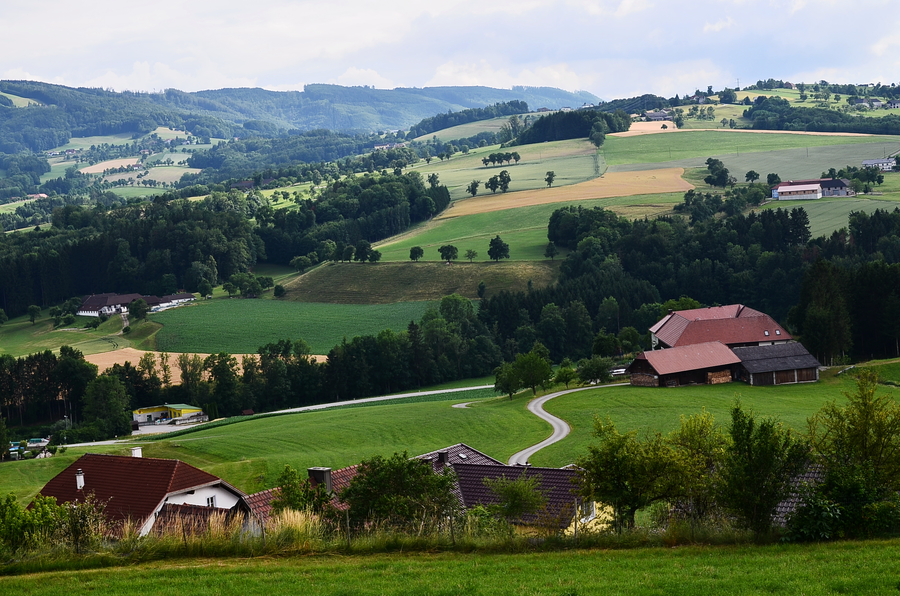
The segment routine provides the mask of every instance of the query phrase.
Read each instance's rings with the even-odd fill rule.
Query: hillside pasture
[[[201,170],[197,168],[191,168],[179,166],[158,166],[149,168],[140,180],[154,180],[159,183],[174,183],[179,181],[183,175],[187,173],[194,174],[199,173]],[[119,180],[127,180],[131,178],[135,179],[135,185],[139,186],[140,181],[135,178],[140,171],[134,171],[117,174],[108,175],[103,179],[109,182],[115,182]],[[152,192],[159,193],[164,191],[155,188]],[[113,189],[113,192],[118,193],[119,189]]]
[[[426,301],[438,301],[445,296],[455,293],[476,300],[478,282],[485,281],[487,297],[503,291],[526,291],[529,279],[537,289],[555,283],[559,261],[507,262],[468,262],[464,260],[448,266],[442,262],[412,262],[408,261],[374,264],[334,263],[319,267],[287,283],[285,299],[300,302],[359,304],[385,304]]]
[[[42,183],[48,180],[63,177],[65,176],[65,171],[70,167],[79,165],[77,161],[62,156],[47,159],[51,168],[50,172],[41,175],[40,180]]]
[[[166,140],[178,138],[185,139],[189,136],[187,132],[183,130],[174,130],[168,127],[160,126],[147,135],[148,136],[155,134],[161,139]]]
[[[410,320],[419,320],[432,302],[409,302],[394,304],[361,305],[357,304],[323,304],[273,300],[245,299],[235,298],[206,301],[149,315],[151,320],[164,326],[155,334],[155,347],[158,351],[210,353],[224,352],[237,354],[254,353],[263,345],[283,339],[302,339],[307,342],[314,354],[325,354],[344,338],[377,333],[388,328],[398,332],[406,329]]]
[[[62,151],[70,149],[87,149],[94,145],[108,144],[113,145],[121,145],[129,143],[133,140],[133,134],[129,133],[121,133],[117,134],[92,136],[86,137],[71,137],[67,143],[53,149],[53,151]]]
[[[509,121],[510,116],[504,116],[495,118],[462,124],[421,136],[415,139],[417,141],[426,141],[436,137],[442,141],[448,141],[471,137],[483,132],[487,132],[498,133],[505,123]],[[534,112],[526,114],[520,114],[520,119],[530,115],[533,118],[539,118],[547,113],[541,113]]]
[[[806,421],[828,401],[844,399],[841,392],[855,390],[855,380],[848,376],[835,377],[833,371],[827,371],[819,382],[789,385],[754,387],[741,382],[673,388],[643,388],[628,385],[602,388],[566,395],[547,402],[545,410],[566,420],[572,428],[572,433],[565,439],[538,452],[530,462],[537,466],[561,466],[571,461],[574,454],[585,454],[592,437],[594,416],[610,417],[621,432],[636,430],[642,435],[647,432],[667,433],[678,427],[680,416],[701,413],[704,408],[714,416],[717,423],[726,429],[730,424],[730,410],[735,399],[740,399],[744,410],[751,410],[759,416],[775,416],[791,428],[801,433],[806,431]]]
[[[28,107],[30,105],[39,106],[44,105],[36,100],[19,96],[12,94],[4,92],[0,92],[0,95],[4,96],[10,99],[15,107],[18,108]]]
[[[854,211],[860,211],[871,214],[878,209],[891,211],[900,206],[897,200],[887,200],[883,198],[869,198],[861,196],[845,198],[825,198],[817,200],[772,201],[765,205],[762,209],[773,209],[777,208],[790,209],[801,207],[807,212],[810,222],[810,231],[813,238],[821,236],[830,236],[833,232],[842,228],[847,228],[849,223],[849,214]]]
[[[525,145],[501,150],[498,145],[472,149],[468,154],[457,153],[449,160],[432,159],[430,165],[423,159],[408,170],[420,172],[425,179],[431,173],[437,173],[441,183],[447,186],[453,199],[470,197],[465,188],[474,180],[480,180],[479,194],[487,193],[484,183],[492,176],[497,175],[503,170],[507,170],[512,178],[510,189],[514,191],[546,188],[546,172],[552,170],[556,175],[555,185],[562,186],[583,182],[598,177],[602,171],[596,148],[586,139],[572,140]],[[483,166],[482,157],[501,152],[518,152],[521,158],[518,164],[513,161],[508,164]]]
[[[419,246],[425,251],[424,260],[440,260],[438,248],[445,244],[452,244],[458,248],[460,261],[464,258],[466,250],[471,249],[479,253],[478,261],[488,260],[487,251],[490,239],[497,235],[510,245],[510,260],[544,260],[544,251],[548,243],[547,228],[551,213],[560,207],[580,205],[586,208],[599,207],[609,209],[622,216],[634,218],[671,213],[673,205],[683,201],[684,191],[644,195],[616,196],[600,199],[588,199],[589,194],[571,192],[572,198],[583,197],[585,199],[517,206],[516,197],[526,193],[509,193],[504,200],[509,200],[504,211],[477,212],[481,205],[491,206],[495,203],[480,203],[478,198],[471,201],[471,214],[457,216],[469,202],[465,201],[457,203],[443,215],[376,246],[382,253],[382,261],[408,261],[410,247]],[[547,197],[560,196],[555,193],[569,193],[572,186],[546,192],[534,191]]]
[[[57,351],[61,345],[68,345],[76,348],[87,354],[107,351],[131,345],[131,341],[118,334],[122,328],[122,320],[118,317],[111,318],[96,329],[83,329],[84,325],[92,319],[88,317],[77,317],[73,324],[65,328],[53,329],[53,325],[45,310],[33,326],[26,315],[11,319],[0,327],[0,354],[7,354],[17,357],[46,350]]]

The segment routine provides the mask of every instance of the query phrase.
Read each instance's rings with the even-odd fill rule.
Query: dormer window
[[[765,336],[769,336],[769,331],[767,330],[765,330],[764,333]]]
[[[776,335],[780,335],[780,330],[777,330],[775,331]]]

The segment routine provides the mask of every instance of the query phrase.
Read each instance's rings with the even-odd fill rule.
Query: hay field
[[[40,106],[44,104],[42,104],[36,100],[23,97],[4,92],[0,92],[0,94],[10,99],[15,107],[18,108],[26,107],[30,105]]]
[[[442,141],[447,141],[470,137],[483,132],[491,132],[495,133],[499,132],[504,123],[508,122],[510,116],[505,116],[496,118],[458,125],[418,137],[414,140],[421,141],[426,141],[435,136]],[[525,114],[519,114],[520,118],[527,116],[534,118],[538,118],[542,116],[554,112],[548,112],[542,113],[533,112]]]
[[[286,283],[286,300],[302,302],[362,304],[389,304],[405,302],[438,301],[446,295],[456,293],[476,300],[478,283],[483,280],[487,288],[486,297],[504,291],[526,291],[528,279],[537,288],[548,286],[555,282],[560,261],[522,261],[486,262],[486,247],[482,258],[473,263],[463,260],[448,266],[442,262],[396,262],[384,262],[376,265],[352,263],[333,263],[313,270]],[[439,256],[436,250],[426,250],[426,260],[435,261]],[[546,229],[543,240],[546,246]]]
[[[198,168],[190,168],[179,166],[157,166],[149,169],[147,174],[141,179],[154,180],[158,182],[164,182],[171,183],[178,182],[184,174],[189,173],[194,174],[202,171]],[[106,181],[113,182],[124,179],[135,178],[135,185],[140,185],[136,178],[137,172],[127,172],[119,174],[114,174],[104,177]],[[161,189],[155,189],[154,192],[161,193]],[[120,189],[113,189],[113,192],[118,193]]]
[[[94,145],[108,144],[115,145],[121,145],[132,142],[132,133],[121,133],[117,134],[83,137],[74,137],[70,138],[69,142],[52,150],[57,151],[71,149],[87,149]]]
[[[879,209],[891,211],[900,206],[898,200],[858,197],[813,200],[783,201],[773,201],[765,205],[763,209],[773,209],[777,208],[790,209],[801,207],[807,212],[810,220],[810,231],[813,238],[824,235],[829,237],[834,231],[848,227],[850,213],[854,211],[862,211],[870,214]]]
[[[479,194],[490,193],[483,185],[491,176],[497,175],[503,170],[508,170],[512,180],[510,187],[512,191],[546,188],[546,172],[551,170],[556,173],[555,185],[560,186],[574,184],[595,178],[602,173],[601,164],[595,147],[585,139],[570,140],[536,144],[509,148],[509,152],[516,151],[522,156],[518,165],[513,162],[499,166],[484,166],[481,159],[492,153],[500,152],[499,145],[473,149],[467,154],[456,154],[449,160],[441,161],[435,157],[429,165],[423,160],[411,167],[408,171],[418,171],[425,177],[432,173],[438,174],[441,183],[447,185],[453,200],[469,197],[466,188],[473,179],[481,181]]]
[[[506,193],[491,194],[454,202],[449,209],[435,219],[440,219],[519,208],[526,206],[582,200],[662,193],[679,192],[683,193],[695,187],[682,179],[683,168],[671,168],[633,172],[610,172],[599,178],[570,186]]]
[[[96,164],[81,168],[79,171],[85,174],[100,174],[105,170],[112,168],[117,168],[125,166],[130,166],[138,163],[139,159],[136,157],[132,157],[128,158],[122,158],[104,161]]]
[[[78,165],[78,162],[73,159],[68,159],[65,157],[54,157],[47,160],[51,167],[51,171],[41,175],[40,180],[43,183],[50,179],[54,179],[65,176],[65,171],[70,167]]]

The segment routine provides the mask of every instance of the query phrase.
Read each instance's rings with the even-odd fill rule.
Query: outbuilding
[[[661,350],[646,351],[636,357],[626,370],[631,376],[631,384],[648,387],[673,387],[696,384],[714,384],[732,382],[736,366],[741,361],[726,345],[717,341],[675,347]]]
[[[783,344],[735,348],[733,352],[740,360],[738,375],[740,379],[752,385],[770,385],[817,381],[819,377],[819,368],[820,364],[815,357],[810,354],[803,345],[797,342],[792,342]]]

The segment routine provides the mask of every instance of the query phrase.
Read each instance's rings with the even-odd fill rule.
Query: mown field
[[[418,172],[424,177],[437,172],[441,183],[446,185],[450,191],[452,200],[470,196],[465,190],[472,180],[480,180],[479,194],[490,194],[483,184],[492,176],[497,175],[504,169],[508,171],[511,177],[510,191],[546,188],[546,171],[554,171],[556,175],[555,186],[563,186],[585,181],[599,176],[602,172],[595,147],[585,139],[571,140],[527,145],[501,150],[498,145],[471,149],[468,154],[457,153],[451,159],[442,161],[434,157],[429,165],[423,159],[409,169]],[[490,154],[500,152],[518,151],[521,158],[518,164],[513,161],[508,164],[483,166],[482,159]]]
[[[483,132],[491,132],[495,133],[499,132],[503,125],[509,121],[509,116],[505,116],[496,118],[463,124],[451,127],[418,137],[414,140],[421,141],[426,141],[436,137],[442,141],[447,141],[470,137]],[[532,112],[527,114],[520,114],[519,117],[523,119],[527,116],[534,118],[542,117],[543,113]]]
[[[479,282],[485,281],[487,297],[502,291],[527,291],[527,281],[531,279],[534,287],[542,287],[555,283],[560,259],[531,262],[482,262],[470,263],[464,260],[448,266],[441,262],[403,262],[371,264],[345,263],[331,263],[312,270],[286,283],[286,300],[305,302],[344,304],[383,304],[438,300],[447,295],[456,293],[475,300]]]
[[[837,594],[880,595],[897,592],[896,555],[900,539],[796,545],[743,545],[739,546],[576,550],[514,554],[456,553],[403,553],[355,556],[344,555],[241,559],[209,558],[185,562],[159,561],[118,568],[48,572],[1,578],[0,589],[9,594],[32,594],[39,583],[41,595],[50,596],[89,592],[98,596],[198,593],[235,593],[248,596],[281,593],[337,595],[470,596],[582,596],[600,594],[630,595],[664,594],[671,595],[726,594],[734,595],[791,594],[818,596]]]
[[[14,107],[20,108],[22,107],[26,107],[30,105],[42,105],[38,101],[4,92],[0,92],[0,94],[10,99],[13,103]]]
[[[525,399],[485,398],[491,391],[456,392],[438,401],[412,401],[407,403],[344,408],[258,418],[196,432],[173,438],[151,441],[133,441],[126,445],[70,448],[66,454],[46,460],[29,460],[0,465],[0,494],[14,493],[21,499],[30,499],[51,478],[85,452],[130,454],[130,444],[141,442],[144,457],[176,458],[223,478],[247,493],[273,487],[286,463],[301,471],[312,466],[345,467],[377,454],[386,456],[406,450],[413,456],[462,442],[503,461],[520,449],[540,441],[550,434],[550,427],[525,409]],[[451,408],[452,403],[469,402],[482,399],[466,408]]]
[[[308,343],[315,354],[325,354],[345,337],[349,339],[357,335],[376,334],[384,329],[405,330],[410,320],[419,320],[431,303],[427,302],[411,302],[381,305],[339,304],[317,304],[275,300],[247,300],[236,298],[206,301],[150,315],[151,321],[164,325],[155,336],[155,349],[162,351],[174,352],[229,353],[255,353],[260,346],[282,339],[302,339]]]
[[[764,206],[763,209],[773,209],[777,208],[790,209],[801,207],[808,213],[810,221],[810,230],[813,238],[824,235],[829,237],[833,231],[848,227],[849,214],[854,211],[861,211],[872,214],[876,209],[887,210],[891,211],[900,206],[900,197],[894,200],[886,198],[868,198],[853,197],[841,199],[825,199],[810,201],[774,201]]]
[[[556,209],[569,205],[581,205],[586,208],[597,207],[607,208],[626,216],[637,217],[670,212],[672,205],[683,200],[683,192],[571,201],[525,206],[514,208],[517,193],[509,193],[510,209],[454,217],[454,206],[440,217],[385,242],[377,245],[384,261],[409,261],[409,248],[420,245],[425,251],[424,260],[440,260],[438,248],[445,244],[452,244],[458,248],[460,260],[464,258],[466,250],[471,249],[479,253],[478,260],[486,260],[490,240],[497,234],[510,246],[510,260],[543,260],[547,242],[547,228],[550,216]],[[460,207],[468,203],[459,203]]]
[[[806,420],[830,400],[843,401],[842,391],[855,391],[855,380],[847,375],[836,377],[834,370],[825,372],[819,383],[785,385],[774,387],[754,387],[741,382],[722,384],[672,388],[645,388],[629,386],[611,387],[579,392],[549,401],[545,407],[546,411],[567,420],[573,432],[563,441],[538,452],[531,460],[534,465],[559,466],[571,459],[573,453],[584,453],[592,439],[591,435],[594,416],[610,417],[621,431],[633,430],[668,433],[679,425],[680,416],[700,413],[705,407],[724,429],[730,424],[730,409],[735,399],[740,399],[745,409],[753,410],[757,415],[778,417],[784,424],[802,433],[806,431]]]
[[[7,354],[17,357],[46,350],[58,351],[60,346],[67,345],[75,347],[86,354],[103,352],[123,347],[130,347],[133,340],[117,334],[122,328],[122,320],[118,317],[113,317],[95,329],[83,329],[84,325],[92,319],[85,317],[76,317],[76,321],[71,326],[54,330],[45,310],[41,318],[37,319],[33,326],[26,315],[12,319],[0,326],[0,354]]]

